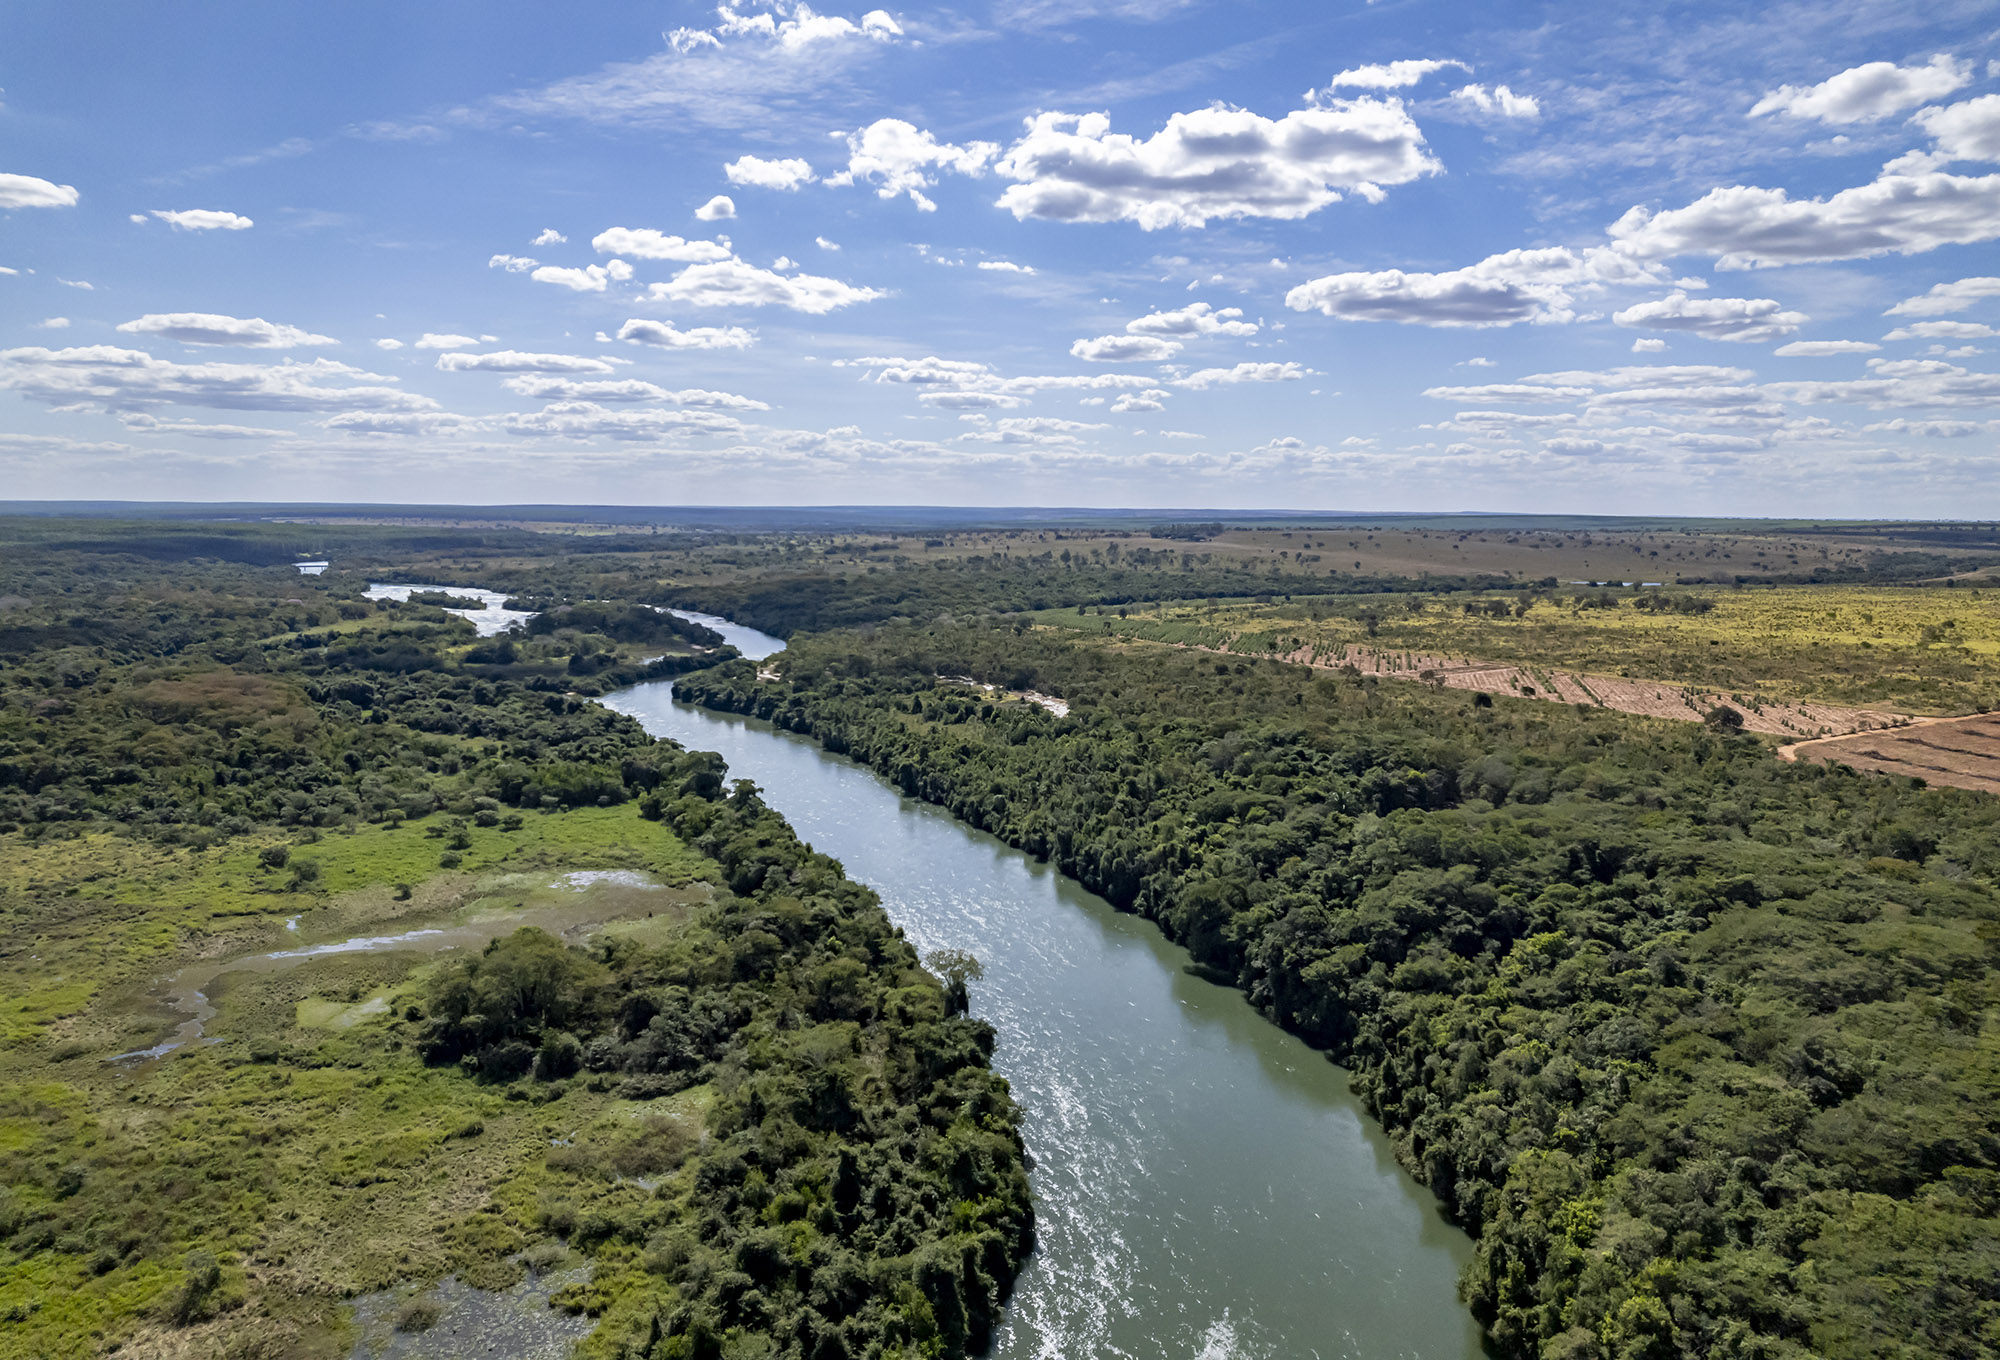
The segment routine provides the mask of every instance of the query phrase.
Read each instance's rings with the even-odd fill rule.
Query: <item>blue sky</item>
[[[1235,0],[993,0],[905,9],[766,3],[200,3],[91,2],[0,12],[0,483],[9,497],[628,503],[953,503],[2000,517],[2000,0],[1724,6]]]

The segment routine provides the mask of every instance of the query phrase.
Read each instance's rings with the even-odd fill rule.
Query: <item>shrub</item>
[[[583,1045],[573,1034],[559,1030],[552,1030],[545,1035],[536,1056],[534,1074],[541,1081],[551,1081],[573,1076],[582,1068],[584,1055]]]
[[[442,1308],[436,1300],[426,1296],[419,1296],[409,1300],[400,1307],[394,1317],[394,1328],[398,1333],[415,1334],[427,1332],[437,1324],[442,1314]]]
[[[169,1298],[169,1313],[175,1322],[184,1325],[208,1319],[217,1311],[215,1297],[221,1278],[220,1263],[211,1252],[196,1248],[185,1257],[183,1280]]]

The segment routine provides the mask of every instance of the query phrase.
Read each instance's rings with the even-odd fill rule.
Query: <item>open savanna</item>
[[[1561,589],[1550,592],[1295,598],[1289,601],[1180,601],[1039,612],[1036,623],[1155,641],[1419,676],[1425,670],[1519,668],[1531,674],[1555,670],[1646,684],[1687,687],[1745,704],[1827,705],[1892,714],[1954,715],[2000,708],[2000,592],[1985,588],[1779,586],[1646,592]],[[1557,682],[1536,687],[1552,697],[1571,698]],[[1655,595],[1665,607],[1647,610],[1634,601]]]

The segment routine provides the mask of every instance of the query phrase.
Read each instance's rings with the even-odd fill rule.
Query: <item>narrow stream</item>
[[[919,948],[964,947],[983,960],[987,977],[973,988],[974,1011],[998,1030],[997,1064],[1024,1106],[1040,1239],[1004,1317],[992,1353],[1003,1360],[1222,1360],[1227,1357],[1471,1360],[1481,1354],[1477,1329],[1455,1294],[1456,1274],[1472,1254],[1469,1239],[1443,1221],[1430,1194],[1408,1177],[1348,1089],[1345,1073],[1259,1016],[1239,993],[1187,974],[1188,955],[1146,921],[1120,913],[1064,876],[933,808],[907,799],[869,771],[769,725],[676,702],[663,681],[615,693],[604,702],[694,749],[716,750],[816,847],[841,859],[851,875],[877,889],[892,916]],[[783,649],[778,639],[707,616],[697,616],[753,660]]]

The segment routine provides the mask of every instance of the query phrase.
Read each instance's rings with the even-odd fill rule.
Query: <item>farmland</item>
[[[1612,591],[1593,589],[1468,594],[1301,598],[1284,601],[1174,601],[1150,605],[1039,612],[1035,623],[1094,633],[1289,659],[1415,679],[1429,670],[1456,687],[1538,695],[1606,705],[1666,717],[1719,700],[1744,708],[1753,729],[1800,736],[1885,722],[1901,714],[1955,715],[2000,707],[2000,595],[1990,588],[1776,587],[1723,590]],[[1624,687],[1580,680],[1595,696],[1572,692],[1579,682],[1556,673],[1628,682]],[[1787,707],[1785,718],[1761,724],[1749,708]],[[1641,690],[1614,704],[1601,691],[1632,686]],[[1666,692],[1686,686],[1687,700]]]
[[[2000,716],[1986,714],[1962,719],[1912,725],[1892,731],[1866,733],[1794,744],[1780,751],[1783,758],[1841,762],[1860,770],[1911,777],[1934,783],[2000,795]]]

